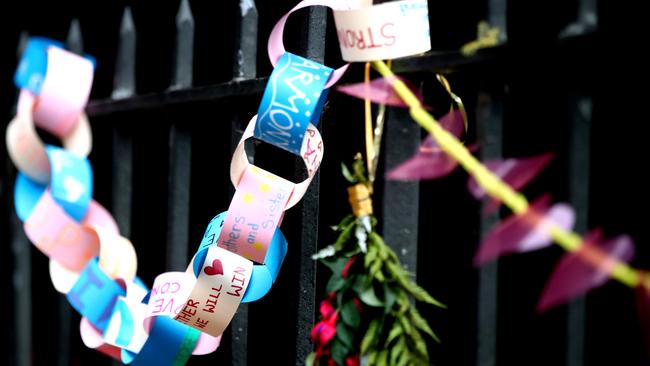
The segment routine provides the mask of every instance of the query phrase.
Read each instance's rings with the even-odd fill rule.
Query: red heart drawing
[[[208,276],[219,275],[223,275],[223,267],[221,261],[218,259],[214,259],[212,263],[212,266],[206,266],[204,269],[205,274],[210,275]]]

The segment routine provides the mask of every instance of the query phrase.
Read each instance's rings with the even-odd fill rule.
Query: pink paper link
[[[272,30],[268,42],[268,53],[270,61],[274,67],[279,59],[286,51],[283,42],[283,32],[289,15],[300,9],[312,6],[326,6],[334,10],[348,10],[350,5],[346,6],[345,2],[341,1],[311,0],[304,0],[291,9],[288,13],[281,17]],[[349,64],[345,64],[345,65],[333,71],[333,72],[324,88],[329,88],[340,79],[348,68]]]

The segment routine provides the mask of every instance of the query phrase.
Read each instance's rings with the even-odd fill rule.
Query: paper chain
[[[15,76],[15,83],[21,89],[16,116],[8,125],[6,136],[9,154],[18,171],[14,193],[17,215],[23,221],[26,234],[35,246],[50,258],[50,276],[54,286],[82,316],[80,331],[84,344],[127,364],[140,365],[183,365],[192,354],[207,354],[217,349],[222,334],[241,303],[257,300],[267,293],[276,279],[287,250],[287,243],[279,228],[284,212],[302,198],[319,167],[323,154],[323,142],[316,127],[329,87],[341,77],[347,66],[335,70],[285,51],[282,41],[283,28],[290,13],[311,5],[323,5],[334,9],[344,58],[353,61],[398,57],[429,50],[426,0],[407,0],[371,7],[369,1],[305,0],[278,21],[269,40],[269,55],[274,68],[256,116],[252,118],[232,158],[230,179],[237,189],[228,211],[218,215],[210,222],[198,250],[185,272],[168,272],[157,276],[150,291],[136,275],[137,261],[134,247],[128,239],[123,237],[109,212],[92,199],[92,169],[87,157],[92,145],[89,123],[83,112],[93,81],[94,60],[65,51],[61,43],[43,38],[32,38],[26,48]],[[249,164],[244,149],[244,141],[252,136],[302,157],[308,173],[308,179],[296,184]],[[63,147],[45,146],[39,138],[35,126],[61,139]],[[367,35],[346,28],[359,26],[354,19],[369,23]],[[415,47],[398,36],[415,36],[426,40]]]

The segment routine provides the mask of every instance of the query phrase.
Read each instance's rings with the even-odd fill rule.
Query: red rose
[[[326,300],[321,301],[320,306],[320,313],[322,317],[324,320],[330,318],[335,312],[335,310],[332,304],[333,297],[329,296]],[[336,296],[334,293],[334,297]]]
[[[360,364],[360,359],[359,354],[355,354],[357,355],[350,356],[345,359],[345,366],[359,366]]]
[[[311,332],[311,337],[313,342],[317,345],[326,345],[335,336],[336,332],[336,323],[338,319],[338,315],[336,313],[326,320],[322,320],[315,325]]]

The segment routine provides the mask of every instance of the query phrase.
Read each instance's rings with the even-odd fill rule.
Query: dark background
[[[608,235],[631,234],[636,244],[635,267],[649,267],[646,164],[647,150],[647,22],[633,1],[600,1],[597,31],[561,40],[557,34],[578,17],[577,1],[541,1],[511,1],[507,8],[508,44],[465,62],[453,52],[426,56],[421,63],[402,63],[402,74],[424,88],[426,100],[440,111],[449,101],[435,80],[435,71],[446,71],[455,92],[465,100],[470,118],[467,143],[477,142],[477,106],[481,94],[503,103],[503,156],[512,157],[555,151],[556,159],[525,191],[529,199],[550,191],[556,200],[569,200],[571,133],[571,117],[577,95],[592,102],[589,191],[588,228],[602,227]],[[139,255],[139,275],[150,285],[157,274],[169,269],[165,261],[168,179],[168,135],[171,124],[180,121],[190,127],[193,136],[190,230],[190,248],[195,248],[210,218],[227,208],[232,190],[227,173],[232,143],[232,120],[242,128],[256,111],[261,93],[108,114],[91,118],[94,146],[90,157],[95,173],[95,200],[111,208],[112,129],[119,125],[134,137],[132,240]],[[429,348],[434,365],[488,365],[477,361],[478,333],[478,272],[471,262],[480,238],[480,206],[465,190],[467,175],[459,169],[444,179],[420,184],[419,216],[418,281],[437,298],[448,305],[449,310],[422,309],[443,343]],[[3,164],[0,181],[0,289],[3,293],[0,360],[5,364],[18,364],[18,343],[29,341],[29,357],[34,365],[52,365],[63,359],[74,365],[109,364],[110,360],[83,347],[77,331],[78,315],[67,321],[59,316],[65,304],[49,283],[46,257],[31,248],[32,281],[21,281],[13,272],[20,251],[12,250],[12,183],[15,172],[2,147],[0,157]],[[16,64],[20,31],[65,40],[72,18],[79,18],[85,51],[98,60],[91,100],[109,99],[113,89],[116,50],[124,1],[34,1],[5,2],[0,13],[0,119],[9,122],[16,94],[12,79]],[[540,315],[534,310],[545,281],[563,252],[557,246],[543,251],[502,258],[499,265],[495,361],[495,365],[566,365],[567,348],[567,311],[564,305]],[[295,247],[300,245],[300,206],[288,211],[282,227],[290,242],[290,251],[275,287],[267,297],[250,305],[248,363],[295,364],[296,294],[300,275]],[[646,365],[647,360],[634,307],[633,291],[613,281],[587,295],[584,365]],[[347,212],[346,184],[339,174],[341,161],[349,162],[362,147],[362,103],[332,91],[322,124],[327,153],[321,169],[318,245],[322,248],[335,238],[329,228]],[[140,94],[164,92],[170,86],[174,57],[175,17],[179,1],[131,1],[137,34],[136,92]],[[232,79],[238,8],[237,1],[194,1],[190,1],[195,20],[194,87],[225,83]],[[474,38],[476,23],[487,16],[487,1],[429,1],[433,51],[453,51]],[[259,1],[258,77],[267,77],[272,70],[265,51],[268,34],[275,21],[291,7],[294,1]],[[292,176],[294,159],[262,145],[256,152],[257,164]],[[288,48],[299,54],[304,45],[302,22],[305,10],[291,17],[285,39]],[[17,298],[26,291],[32,294],[31,336],[27,339],[19,337],[21,325]],[[211,356],[192,357],[189,365],[231,363],[230,329],[221,348]],[[341,65],[331,18],[328,14],[326,64]],[[401,197],[383,197],[381,181],[374,201],[381,221],[386,201]],[[353,65],[344,81],[360,80],[363,65]],[[439,60],[452,54],[447,65]]]

